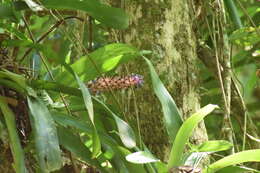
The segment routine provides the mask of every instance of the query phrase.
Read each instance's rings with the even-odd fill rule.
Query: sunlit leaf
[[[73,64],[72,63],[71,67],[75,73],[79,76],[81,80],[85,82],[93,79],[101,75],[102,73],[110,71],[114,69],[119,65],[128,61],[134,58],[138,55],[138,51],[134,48],[128,45],[119,43],[113,43],[115,44],[110,44],[98,49],[91,53],[86,57],[86,56],[82,57]],[[59,81],[64,84],[72,86],[76,86],[76,84],[74,78],[69,72],[65,71],[61,73],[56,77],[57,82],[58,81]]]
[[[40,5],[31,0],[24,0],[28,6],[29,6],[31,10],[36,12],[39,11],[43,10],[43,7]]]
[[[137,152],[127,155],[126,158],[127,161],[138,164],[142,164],[154,162],[158,162],[160,160],[156,158],[151,154],[151,153],[143,151],[138,151],[140,152]]]
[[[215,152],[222,151],[230,149],[233,145],[229,142],[224,140],[214,140],[210,141],[207,141],[201,144],[197,147],[196,147],[199,152]]]

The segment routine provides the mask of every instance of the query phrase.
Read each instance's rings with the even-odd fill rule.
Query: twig
[[[40,43],[44,38],[48,36],[48,34],[52,32],[53,31],[67,20],[70,19],[77,19],[81,21],[83,21],[83,19],[76,16],[68,16],[70,17],[66,17],[56,22],[56,24],[55,24],[45,33],[36,41],[36,43]],[[25,53],[23,56],[19,61],[19,63],[22,63],[23,61],[26,57],[32,50],[34,48],[29,48]]]

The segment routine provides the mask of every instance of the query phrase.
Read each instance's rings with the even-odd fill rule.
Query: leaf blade
[[[87,1],[73,0],[62,0],[64,1],[56,0],[43,0],[42,3],[45,7],[52,9],[63,9],[80,10],[86,12],[91,16],[96,19],[100,22],[105,24],[106,26],[111,27],[118,29],[124,29],[128,27],[128,25],[129,19],[127,15],[122,9],[110,7],[110,6],[103,4],[96,0]]]
[[[197,111],[197,112],[188,118],[182,125],[179,130],[173,143],[170,155],[167,167],[169,169],[174,166],[179,166],[180,162],[181,162],[182,156],[184,149],[186,143],[187,143],[190,136],[195,128],[202,119],[216,108],[218,107],[218,106],[210,104],[206,106]]]
[[[17,172],[26,173],[27,171],[25,164],[25,161],[24,152],[22,148],[18,134],[16,129],[15,118],[14,114],[13,113],[5,101],[4,97],[0,96],[0,110],[2,111],[7,127],[10,140],[10,142],[12,153],[13,154],[15,171]]]
[[[156,158],[151,154],[151,153],[143,151],[139,151],[139,152],[132,153],[126,156],[126,160],[133,163],[140,164],[150,163],[154,162],[158,162],[160,160]]]
[[[178,131],[181,126],[182,122],[181,115],[174,101],[171,96],[168,92],[159,78],[152,64],[147,58],[143,57],[145,60],[149,68],[152,81],[153,88],[155,93],[159,100],[162,106],[164,118],[164,122],[166,126],[167,132],[169,136],[171,141],[173,141]]]
[[[82,93],[83,98],[85,106],[88,112],[88,114],[92,124],[93,130],[92,138],[93,142],[93,151],[92,156],[93,158],[97,156],[100,153],[101,149],[101,145],[98,134],[95,124],[94,119],[94,112],[93,105],[90,93],[86,86],[85,85],[79,78],[76,73],[74,74],[79,86]]]
[[[256,149],[254,150],[250,150],[239,152],[223,158],[210,165],[208,165],[210,166],[202,171],[205,171],[207,173],[211,173],[216,172],[216,171],[226,167],[229,166],[246,162],[260,162],[260,149]]]
[[[59,143],[55,124],[48,109],[47,108],[39,99],[30,97],[28,96],[27,98],[28,104],[31,114],[30,118],[32,125],[33,129],[35,132],[35,141],[38,159],[39,159],[39,164],[42,170],[46,170],[51,171],[58,169],[62,166],[61,153],[59,146]]]

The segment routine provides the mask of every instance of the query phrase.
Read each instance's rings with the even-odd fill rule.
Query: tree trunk
[[[150,50],[153,52],[148,57],[152,62],[156,69],[158,74],[172,96],[183,115],[183,120],[200,108],[199,96],[198,92],[199,88],[199,79],[197,66],[196,39],[192,29],[192,21],[189,14],[190,11],[188,1],[176,0],[170,0],[162,1],[154,0],[148,1],[125,0],[121,7],[124,7],[126,11],[130,16],[130,27],[124,31],[117,35],[117,39],[133,45],[141,50]],[[152,92],[152,88],[147,66],[142,58],[140,58],[127,67],[127,71],[144,75],[145,84],[143,88],[135,91],[135,94],[129,93],[129,103],[125,104],[125,111],[128,116],[136,121],[136,115],[139,115],[140,128],[142,139],[148,147],[158,157],[163,160],[167,159],[170,152],[170,145],[163,122],[163,118],[161,106],[157,98]],[[195,132],[192,142],[197,143],[207,140],[207,135],[204,124],[202,122]]]

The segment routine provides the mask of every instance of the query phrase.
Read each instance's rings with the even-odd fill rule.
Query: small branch
[[[68,16],[70,17],[65,17],[65,18],[58,21],[45,33],[35,42],[38,43],[39,43],[45,38],[53,31],[66,21],[66,20],[71,19],[77,19],[81,21],[83,21],[85,20],[76,16]],[[31,52],[33,48],[29,48],[25,53],[21,59],[20,58],[19,63],[22,63],[23,61],[30,52]]]
[[[93,37],[93,23],[92,25],[93,20],[91,16],[89,16],[88,19],[88,30],[89,32],[88,31],[89,35],[88,39],[89,37],[88,41],[89,45],[88,43],[88,49],[91,53],[92,49]]]

